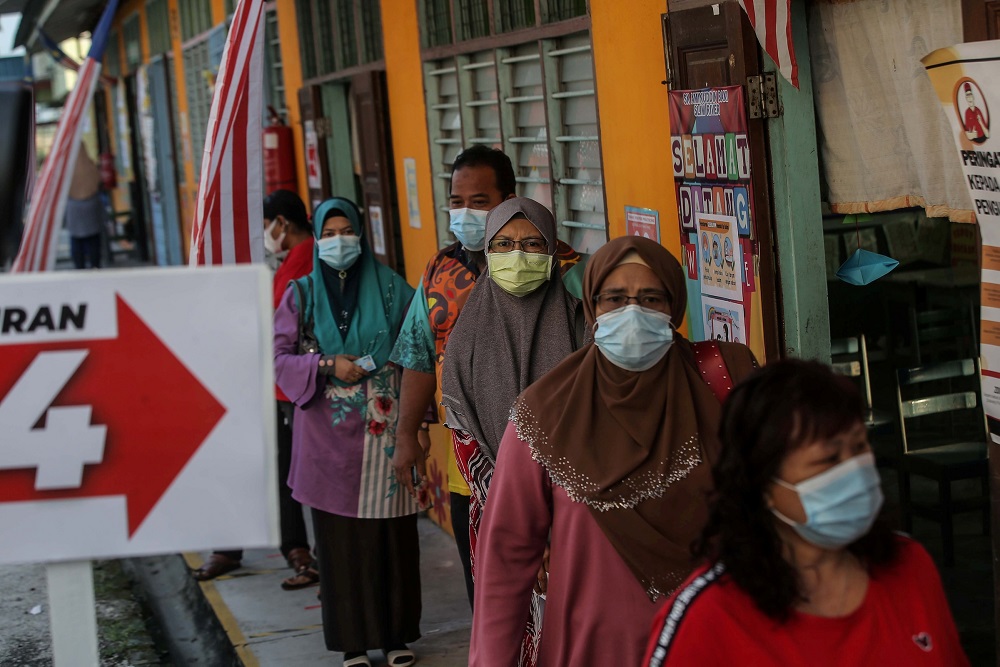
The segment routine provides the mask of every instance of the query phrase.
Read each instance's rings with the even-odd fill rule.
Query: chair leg
[[[954,546],[953,527],[951,505],[951,481],[942,479],[939,483],[939,500],[941,511],[941,533],[945,567],[954,565]]]
[[[911,535],[913,530],[912,519],[910,476],[902,461],[897,467],[897,473],[899,490],[902,525],[903,532]]]
[[[985,502],[983,510],[983,526],[982,524],[983,535],[989,535],[991,531],[991,497],[989,479],[988,474],[981,477],[983,495],[985,499]]]

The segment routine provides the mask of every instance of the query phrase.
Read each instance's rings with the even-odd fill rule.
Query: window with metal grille
[[[337,69],[334,39],[335,31],[331,5],[333,0],[313,0],[312,4],[314,8],[315,23],[309,28],[319,35],[312,38],[319,43],[318,54],[318,64],[317,75],[332,73]],[[341,38],[338,33],[337,38]]]
[[[345,69],[358,64],[358,50],[355,14],[354,0],[334,0],[336,5],[336,34],[338,41],[338,51],[340,60],[339,69]]]
[[[219,68],[226,35],[226,27],[223,23],[212,30],[207,39],[202,40],[184,49],[184,72],[188,104],[188,119],[195,173],[196,179],[200,174],[201,162],[211,107],[214,84]]]
[[[182,40],[187,41],[207,31],[212,28],[211,3],[204,0],[179,0]]]
[[[104,61],[104,66],[108,75],[116,78],[122,75],[119,39],[119,34],[117,30],[112,30],[109,32],[108,43],[106,49]]]
[[[122,28],[122,34],[124,39],[126,62],[128,71],[133,71],[142,63],[141,34],[138,11],[124,21]]]
[[[383,48],[380,3],[376,2],[360,2],[363,40],[362,49],[362,63],[378,62],[384,58]]]
[[[497,34],[535,26],[536,18],[534,0],[494,0],[494,14]]]
[[[315,43],[313,35],[314,22],[312,17],[310,0],[296,0],[296,13],[298,26],[302,72],[305,79],[309,79],[315,77],[317,73]]]
[[[423,44],[425,48],[452,44],[451,5],[450,0],[420,0],[420,12],[422,28]]]
[[[544,23],[551,23],[587,15],[587,0],[541,0],[542,19]]]
[[[266,103],[276,109],[287,122],[287,114],[283,68],[283,64],[281,55],[277,13],[273,7],[265,12],[265,72],[268,95]]]
[[[169,25],[169,12],[167,0],[149,0],[146,5],[146,21],[150,53],[151,57],[165,53],[172,49]]]
[[[606,241],[607,236],[590,37],[586,33],[484,51],[424,64],[428,106],[428,123],[435,176],[434,199],[437,210],[438,239],[443,246],[453,240],[448,230],[448,200],[451,164],[462,149],[478,143],[501,147],[514,163],[518,194],[535,199],[551,209],[556,218],[560,237],[581,252],[592,253]]]
[[[488,4],[489,0],[454,0],[454,10],[456,25],[456,31],[459,41],[488,36],[490,32],[490,25]]]

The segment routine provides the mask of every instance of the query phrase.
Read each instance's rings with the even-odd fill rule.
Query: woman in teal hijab
[[[383,649],[391,667],[413,665],[414,655],[405,645],[419,638],[420,609],[419,550],[416,521],[418,505],[396,482],[390,461],[394,450],[400,371],[388,358],[414,290],[396,273],[378,262],[364,240],[361,214],[354,202],[336,197],[322,203],[314,212],[315,254],[312,274],[290,284],[274,316],[275,381],[296,406],[293,430],[293,454],[288,482],[296,500],[312,508],[323,609],[324,634],[328,650],[345,652],[345,666],[369,666],[368,649]]]

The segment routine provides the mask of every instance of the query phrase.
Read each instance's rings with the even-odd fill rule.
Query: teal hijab
[[[299,278],[304,294],[308,294],[305,315],[308,320],[311,311],[314,322],[314,332],[323,355],[347,354],[359,356],[371,355],[378,368],[383,367],[388,359],[414,291],[401,276],[377,261],[365,242],[360,211],[354,203],[344,198],[333,198],[322,202],[313,215],[314,236],[320,239],[324,222],[330,211],[338,210],[344,213],[358,237],[362,237],[361,254],[352,268],[359,271],[357,301],[346,333],[342,335],[338,328],[333,309],[333,300],[324,280],[318,244],[314,245],[313,269],[309,280]],[[337,384],[344,386],[348,384],[334,379]]]

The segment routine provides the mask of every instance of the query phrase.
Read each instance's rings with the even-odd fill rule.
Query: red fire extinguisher
[[[265,192],[270,193],[279,189],[296,190],[296,176],[293,137],[292,129],[286,125],[273,107],[269,107],[271,124],[263,130],[263,150],[265,185]]]
[[[109,152],[100,153],[99,160],[99,171],[103,189],[108,190],[114,190],[117,186],[117,180],[113,154]]]

